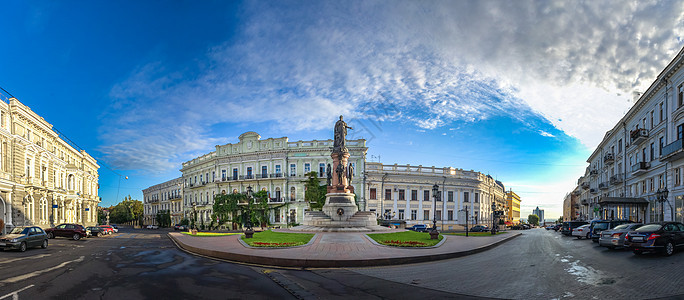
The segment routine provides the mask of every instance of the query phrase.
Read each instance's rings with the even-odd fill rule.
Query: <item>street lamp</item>
[[[657,200],[660,202],[661,206],[661,222],[664,221],[664,203],[667,199],[669,192],[667,188],[663,188],[665,189],[658,189],[657,193],[656,191]]]
[[[251,222],[251,212],[252,192],[252,187],[248,185],[247,190],[247,202],[248,200],[247,207],[247,217],[245,234],[245,238],[252,238],[254,233]]]
[[[439,186],[435,183],[432,188],[434,202],[433,207],[433,226],[431,231],[430,232],[431,239],[438,239],[439,232],[437,231],[436,226],[436,203],[439,190]]]
[[[465,211],[465,216],[466,224],[465,228],[466,232],[466,237],[468,237],[469,230],[468,229],[469,224],[468,223],[469,216],[469,212],[467,203],[464,203],[465,208],[460,211]]]
[[[493,202],[491,207],[492,209],[492,225],[491,234],[494,235],[496,234],[496,217],[495,219],[496,204],[494,203]]]

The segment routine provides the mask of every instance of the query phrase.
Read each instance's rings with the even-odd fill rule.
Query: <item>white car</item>
[[[571,235],[576,237],[579,239],[585,238],[590,239],[590,225],[588,224],[586,224],[573,229]]]
[[[150,229],[157,229],[160,228],[156,225],[149,225],[145,228]]]

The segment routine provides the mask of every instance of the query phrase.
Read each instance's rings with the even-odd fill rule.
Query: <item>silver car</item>
[[[610,249],[614,249],[618,247],[625,247],[625,236],[629,231],[633,231],[640,227],[644,225],[640,223],[629,223],[620,225],[610,230],[605,230],[600,233],[599,241],[599,246],[607,247]]]
[[[583,239],[581,238],[586,237],[588,239],[590,238],[589,231],[590,229],[589,224],[584,224],[586,225],[583,225],[573,229],[572,230],[571,236],[577,237],[579,239]]]

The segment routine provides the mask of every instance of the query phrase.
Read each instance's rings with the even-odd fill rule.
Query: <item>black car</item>
[[[557,231],[562,227],[562,224],[557,224],[553,227],[554,231],[558,232]]]
[[[489,231],[489,228],[486,226],[480,225],[476,225],[469,230],[472,232],[485,232]]]
[[[619,225],[633,223],[632,221],[628,220],[596,220],[591,222],[590,229],[590,236],[593,242],[599,243],[598,242],[601,234],[600,234],[603,230],[607,230],[612,229]]]
[[[563,222],[561,229],[561,233],[567,236],[571,235],[573,229],[578,227],[590,223],[583,221],[566,221],[568,222]]]
[[[99,236],[106,235],[107,233],[107,229],[102,227],[96,226],[92,226],[85,229],[89,231],[90,236],[98,237]]]
[[[684,224],[677,222],[664,222],[660,223],[650,223],[628,233],[625,238],[625,246],[632,250],[634,254],[640,255],[645,252],[660,252],[668,256],[673,254],[678,247],[684,247]]]

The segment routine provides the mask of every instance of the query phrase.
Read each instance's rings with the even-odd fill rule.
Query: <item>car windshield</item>
[[[594,224],[594,229],[607,229],[609,225],[609,223],[605,222],[598,222]]]
[[[618,230],[622,229],[626,229],[631,225],[627,224],[622,224],[624,225],[619,225],[614,228],[614,229]]]
[[[641,232],[657,231],[657,230],[661,229],[662,226],[659,224],[648,224],[636,229],[636,231]]]
[[[16,227],[9,233],[12,234],[28,234],[30,228],[24,227]]]

